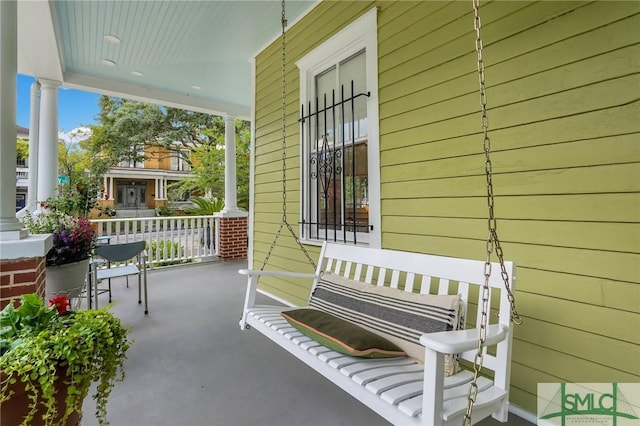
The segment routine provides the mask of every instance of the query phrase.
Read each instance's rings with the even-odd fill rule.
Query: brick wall
[[[0,261],[0,309],[4,308],[12,299],[17,299],[23,294],[36,293],[44,297],[45,285],[45,257],[36,257],[34,258],[26,258],[11,260],[4,260]]]
[[[248,217],[220,217],[220,239],[219,258],[222,260],[235,260],[247,258],[247,241]]]

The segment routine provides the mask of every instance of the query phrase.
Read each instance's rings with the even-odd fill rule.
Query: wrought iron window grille
[[[368,216],[363,220],[358,218],[358,208],[362,209],[361,203],[367,196],[358,196],[358,192],[367,191],[368,177],[363,175],[357,183],[356,174],[358,146],[366,147],[367,141],[358,138],[356,134],[356,100],[362,97],[370,97],[370,92],[354,93],[354,82],[351,80],[351,94],[346,98],[344,84],[340,88],[340,99],[336,101],[336,91],[332,90],[330,103],[324,93],[322,108],[318,96],[312,106],[312,101],[301,105],[301,117],[302,157],[306,165],[302,168],[306,171],[301,188],[302,193],[301,220],[302,229],[301,237],[307,239],[340,241],[344,243],[358,244],[358,233],[367,233],[373,228],[369,224]]]

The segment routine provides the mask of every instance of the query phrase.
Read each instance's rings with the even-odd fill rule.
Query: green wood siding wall
[[[482,10],[491,140],[498,229],[506,257],[518,264],[516,298],[524,324],[516,328],[512,372],[511,401],[535,414],[536,385],[540,382],[640,382],[640,52],[640,2],[502,2],[484,3]],[[299,79],[295,61],[373,6],[378,6],[378,21],[382,220],[382,246],[387,248],[483,259],[486,233],[486,195],[473,31],[470,2],[339,2],[322,2],[287,33],[287,214],[291,224],[299,221],[299,129],[296,120],[299,110]],[[256,106],[256,155],[254,252],[255,266],[260,266],[282,218],[280,79],[280,44],[274,43],[257,57]],[[283,233],[269,263],[272,269],[311,271],[293,239]],[[305,304],[309,283],[264,281],[261,288],[297,304]],[[309,246],[313,258],[318,248]]]

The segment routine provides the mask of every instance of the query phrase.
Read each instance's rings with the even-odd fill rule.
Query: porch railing
[[[96,219],[91,220],[100,242],[113,244],[145,240],[147,244],[148,263],[152,266],[161,266],[192,262],[215,257],[219,254],[219,219],[212,216],[171,216],[169,217]]]

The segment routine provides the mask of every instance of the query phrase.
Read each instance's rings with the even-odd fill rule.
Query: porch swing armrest
[[[479,337],[479,328],[458,330],[431,333],[422,335],[420,339],[420,343],[427,348],[440,353],[451,354],[462,353],[477,348]],[[485,345],[490,346],[500,342],[508,336],[509,327],[503,324],[495,324],[487,326],[486,338]]]
[[[242,275],[253,276],[274,276],[278,277],[299,278],[309,278],[314,279],[318,276],[313,273],[302,273],[286,271],[268,271],[245,269],[241,269],[237,272]]]

